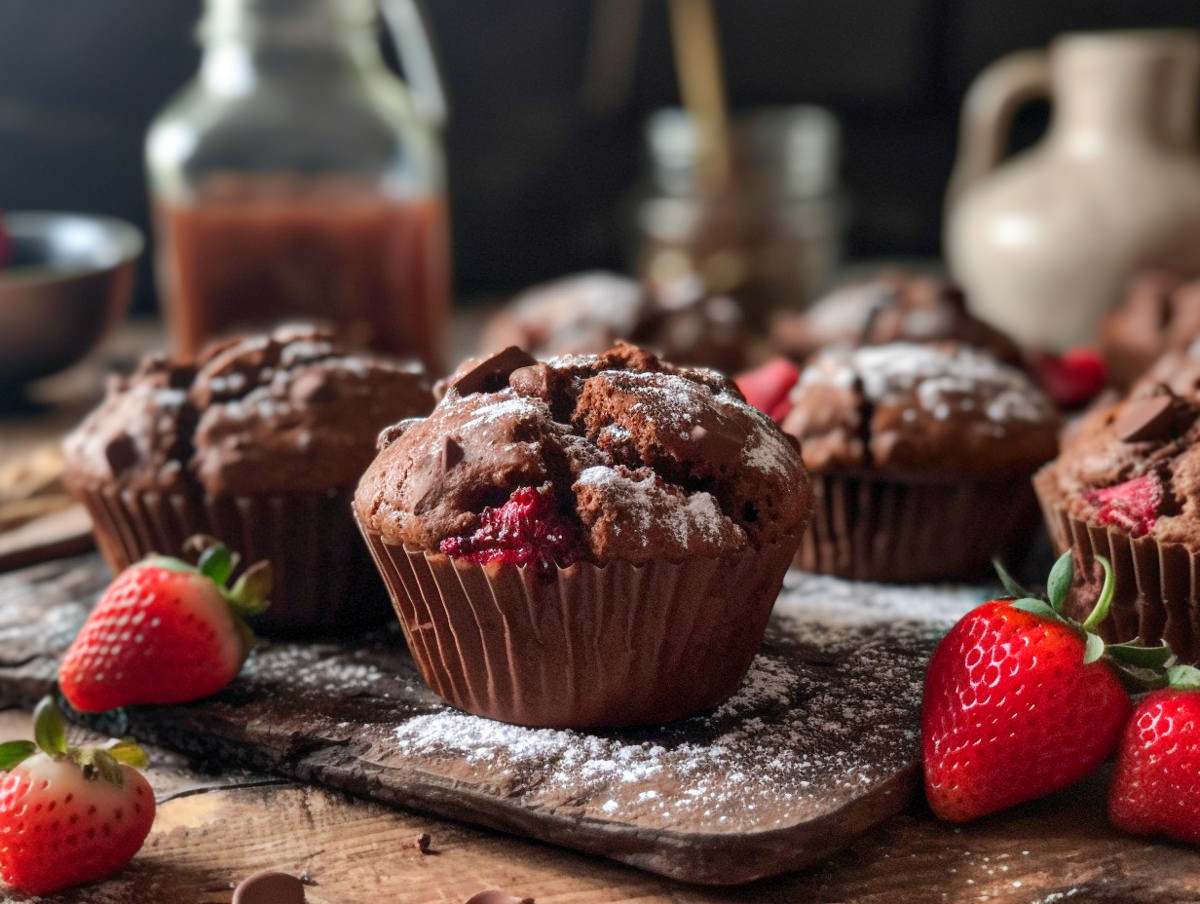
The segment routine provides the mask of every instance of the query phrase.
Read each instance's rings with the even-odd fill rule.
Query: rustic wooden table
[[[150,774],[161,804],[147,847],[116,878],[46,899],[83,904],[142,902],[229,902],[236,882],[259,869],[276,868],[306,877],[314,904],[458,904],[477,891],[492,887],[545,904],[668,904],[855,902],[862,904],[988,901],[1006,903],[1075,901],[1149,904],[1200,901],[1200,854],[1189,848],[1127,837],[1110,828],[1103,813],[1103,774],[1058,795],[961,828],[938,823],[919,802],[827,861],[800,873],[726,890],[684,885],[595,858],[374,803],[283,779],[240,773],[203,776],[176,755],[156,750]],[[127,328],[88,364],[46,385],[41,397],[54,403],[0,416],[0,465],[74,422],[99,387],[96,364],[114,355],[123,360],[155,334]],[[0,713],[0,739],[30,736],[29,715],[16,709]],[[432,852],[423,855],[413,840],[422,831],[432,835]],[[1,891],[0,901],[28,900]]]

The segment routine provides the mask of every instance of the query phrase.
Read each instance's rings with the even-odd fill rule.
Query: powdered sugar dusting
[[[898,342],[879,346],[828,349],[804,371],[798,384],[798,390],[812,385],[829,385],[847,388],[860,381],[863,394],[874,403],[900,403],[913,395],[918,406],[939,419],[947,419],[956,413],[975,418],[983,417],[993,423],[1040,422],[1055,416],[1052,404],[1021,371],[997,360],[988,353],[963,346],[952,352],[935,346]],[[982,400],[982,411],[976,404],[977,398]]]
[[[608,733],[522,728],[467,715],[449,708],[411,719],[393,731],[391,755],[445,758],[489,774],[508,773],[528,805],[600,811],[608,818],[664,827],[699,823],[704,831],[770,829],[841,804],[916,763],[917,721],[924,667],[933,645],[952,620],[983,597],[979,589],[929,587],[903,588],[854,583],[792,572],[781,595],[767,641],[735,695],[711,713],[662,728]]]

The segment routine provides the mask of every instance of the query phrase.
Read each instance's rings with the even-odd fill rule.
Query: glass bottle
[[[146,136],[146,159],[155,222],[157,278],[174,350],[190,356],[211,336],[281,320],[312,319],[334,324],[355,344],[421,359],[435,372],[444,370],[444,339],[450,287],[449,239],[440,135],[436,122],[418,112],[407,86],[385,66],[379,44],[375,0],[207,0],[200,31],[203,53],[199,73],[157,117]],[[424,33],[397,36],[400,50],[424,45]],[[408,16],[404,28],[419,28],[419,18]]]

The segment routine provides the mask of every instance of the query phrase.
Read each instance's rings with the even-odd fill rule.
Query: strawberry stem
[[[1081,625],[1086,632],[1093,632],[1107,617],[1111,608],[1115,588],[1114,573],[1110,563],[1106,557],[1097,555],[1096,560],[1101,565],[1104,572],[1104,581],[1097,601],[1091,612]]]

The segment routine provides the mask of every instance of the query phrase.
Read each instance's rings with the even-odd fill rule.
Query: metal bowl
[[[135,275],[135,264],[145,245],[140,230],[122,220],[82,214],[43,212],[5,213],[4,226],[11,242],[12,258],[7,269],[0,269],[0,385],[17,386],[64,369],[82,358],[128,312]]]

